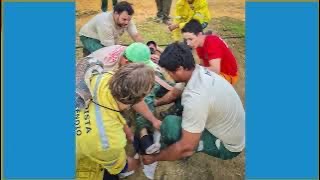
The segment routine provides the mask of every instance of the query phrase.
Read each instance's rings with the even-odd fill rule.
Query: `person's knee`
[[[233,152],[227,151],[229,152],[223,152],[221,153],[219,158],[223,160],[230,160],[238,156],[241,152]]]
[[[167,115],[162,122],[160,129],[161,135],[162,136],[161,138],[164,142],[164,143],[168,145],[177,142],[181,137],[181,130],[182,132],[181,124],[182,118],[178,116],[171,115]]]

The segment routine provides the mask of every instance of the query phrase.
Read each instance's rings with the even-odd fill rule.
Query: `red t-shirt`
[[[228,46],[220,37],[213,35],[207,35],[205,39],[203,46],[204,47],[199,47],[196,49],[198,56],[202,59],[203,63],[203,66],[208,67],[210,66],[209,62],[210,60],[220,58],[221,60],[221,64],[220,71],[225,74],[229,75],[234,76],[236,75],[238,70],[237,65],[236,59],[235,58]]]

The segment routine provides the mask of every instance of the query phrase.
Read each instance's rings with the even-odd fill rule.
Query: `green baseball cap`
[[[156,64],[154,63],[150,60],[151,54],[149,47],[144,44],[139,42],[135,42],[128,46],[125,51],[124,54],[125,57],[128,61],[136,63],[143,63],[150,67],[155,68],[156,68]]]

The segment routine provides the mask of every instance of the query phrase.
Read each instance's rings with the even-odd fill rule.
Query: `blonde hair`
[[[113,76],[109,82],[109,87],[111,91],[112,96],[117,100],[124,104],[128,104],[132,105],[137,103],[141,101],[151,90],[154,84],[155,74],[153,69],[143,64],[139,63],[130,63],[121,67]]]

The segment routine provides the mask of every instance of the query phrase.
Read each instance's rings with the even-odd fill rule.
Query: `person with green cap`
[[[133,43],[127,47],[116,45],[102,48],[94,52],[88,56],[78,61],[77,68],[77,84],[81,83],[85,84],[88,80],[84,79],[90,77],[86,71],[90,70],[89,74],[95,71],[91,67],[99,65],[96,72],[100,73],[103,71],[116,71],[118,67],[124,66],[129,63],[142,63],[154,69],[156,74],[154,86],[150,93],[144,98],[144,100],[132,106],[135,111],[137,112],[135,120],[136,120],[135,143],[136,151],[142,154],[152,154],[156,152],[160,149],[160,143],[155,143],[159,137],[159,133],[155,133],[156,139],[152,134],[156,129],[160,130],[161,121],[156,118],[153,114],[155,109],[154,105],[154,101],[160,91],[169,91],[173,87],[166,82],[159,66],[150,60],[151,53],[149,47],[142,43]],[[87,102],[91,99],[90,92],[82,89],[76,92],[87,93],[86,95],[81,95],[78,97],[87,97],[80,102]],[[85,88],[85,85],[81,86],[77,85],[77,87]],[[151,179],[153,175],[153,172],[152,175],[147,175]],[[76,107],[80,107],[78,103]]]
[[[102,48],[94,52],[88,56],[79,60],[77,64],[77,83],[85,83],[90,76],[93,71],[92,68],[97,68],[96,72],[116,71],[120,67],[127,64],[132,62],[137,63],[143,63],[157,71],[160,71],[160,68],[154,63],[150,60],[150,51],[148,47],[142,43],[133,43],[127,47],[119,45],[115,45],[107,47]],[[142,114],[145,118],[149,120],[156,129],[160,128],[161,121],[154,117],[154,116],[148,109],[143,102],[142,102],[132,106],[138,113]],[[87,102],[91,97],[87,94],[83,95],[79,96],[83,98],[82,102]],[[96,67],[99,61],[100,64],[99,68]],[[85,92],[90,93],[87,91],[78,90],[85,93]],[[77,87],[86,87],[84,85]],[[90,70],[92,72],[87,72]]]

